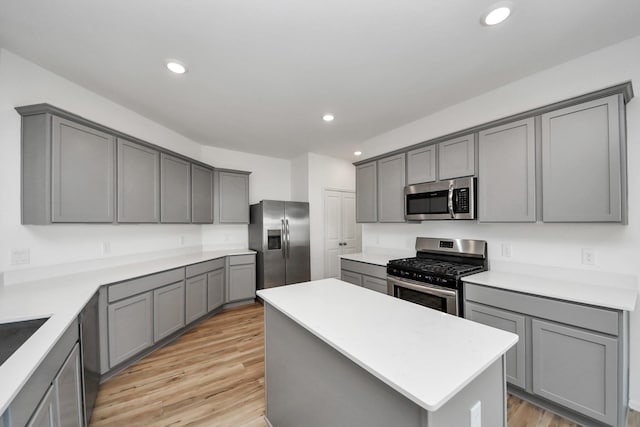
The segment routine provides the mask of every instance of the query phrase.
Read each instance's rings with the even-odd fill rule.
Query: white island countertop
[[[436,411],[500,357],[519,340],[517,335],[427,308],[334,279],[327,279],[268,289],[258,291],[258,296],[356,364],[407,398],[428,411]]]
[[[232,255],[253,254],[254,251],[243,249],[205,251],[160,258],[80,273],[3,286],[0,286],[0,323],[6,323],[46,317],[50,317],[37,331],[0,366],[0,416],[5,411],[13,399],[25,383],[101,285],[109,284],[171,269]]]

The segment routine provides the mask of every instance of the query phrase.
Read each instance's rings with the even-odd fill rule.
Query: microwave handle
[[[454,185],[452,181],[449,186],[448,201],[448,210],[452,219],[455,218],[455,215],[453,203]]]

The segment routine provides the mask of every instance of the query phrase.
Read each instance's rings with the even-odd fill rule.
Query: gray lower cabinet
[[[225,300],[225,269],[223,268],[207,273],[207,285],[208,289],[207,302],[207,311],[212,311],[224,304]]]
[[[413,150],[407,152],[407,185],[429,182],[432,182],[436,180],[436,160],[437,146],[435,144]]]
[[[214,176],[214,201],[215,223],[230,223],[249,224],[249,173],[220,170],[216,170]]]
[[[341,280],[358,286],[362,286],[362,275],[357,273],[352,272],[345,270],[341,270]]]
[[[118,181],[117,188],[118,214],[117,221],[123,223],[157,223],[160,219],[160,153],[156,150],[118,137],[117,151],[117,171]]]
[[[385,294],[387,293],[387,284],[386,280],[369,276],[363,275],[362,278],[362,287],[379,292]]]
[[[534,119],[530,118],[479,132],[478,169],[478,217],[481,222],[536,222],[536,172]]]
[[[154,337],[154,343],[168,336],[182,328],[185,324],[185,281],[180,282],[153,290],[153,315]]]
[[[56,427],[60,426],[58,414],[57,395],[54,385],[51,385],[47,391],[44,398],[40,403],[33,416],[27,425],[27,427]]]
[[[341,259],[341,280],[379,292],[386,294],[387,292],[386,271],[386,267],[362,262],[344,259]]]
[[[207,274],[203,274],[195,277],[188,278],[185,283],[185,318],[187,324],[196,320],[203,316],[207,313]]]
[[[615,425],[617,419],[618,367],[617,340],[613,338],[581,329],[535,319],[532,319],[533,360],[533,389],[534,393],[554,402],[577,411],[602,422]]]
[[[377,160],[377,188],[378,222],[405,222],[404,209],[404,188],[406,184],[405,159],[405,153]]]
[[[363,164],[356,167],[356,222],[360,223],[373,222],[377,222],[378,218],[377,210],[378,206],[377,195],[377,164],[374,160],[374,162]]]
[[[108,330],[109,364],[111,368],[154,344],[153,311],[153,292],[146,292],[108,305]]]
[[[160,157],[160,200],[161,222],[166,223],[191,223],[191,165],[188,161],[169,155],[162,153]]]
[[[438,179],[441,180],[456,178],[466,176],[471,176],[475,174],[475,134],[470,134],[465,136],[442,142],[438,144]]]
[[[54,384],[57,396],[58,412],[60,426],[65,427],[79,427],[83,426],[82,386],[81,381],[81,367],[79,345],[76,345],[60,370]]]
[[[227,257],[226,302],[231,302],[255,298],[256,286],[256,276],[255,255],[240,255]]]
[[[526,356],[527,344],[525,325],[525,317],[521,315],[503,310],[469,302],[467,301],[464,306],[465,317],[476,322],[480,323],[513,333],[517,334],[519,338],[519,342],[506,353],[506,373],[507,381],[512,384],[524,389],[526,386]]]
[[[213,170],[192,163],[191,168],[191,209],[191,223],[210,224],[214,222],[213,205],[213,192],[214,174]]]
[[[626,222],[626,189],[622,187],[626,181],[626,152],[624,140],[625,124],[624,103],[622,95],[615,95],[592,101],[546,113],[541,116],[542,140],[543,222]]]

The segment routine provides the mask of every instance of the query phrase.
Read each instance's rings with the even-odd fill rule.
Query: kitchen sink
[[[0,324],[0,365],[4,363],[18,348],[42,326],[49,318],[39,318],[30,320],[15,322]]]

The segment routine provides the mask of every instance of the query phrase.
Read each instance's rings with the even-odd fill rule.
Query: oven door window
[[[448,214],[448,199],[449,191],[446,190],[432,192],[412,194],[407,194],[406,199],[406,207],[408,215],[425,214]]]
[[[411,289],[400,287],[396,287],[396,296],[401,299],[405,300],[440,311],[447,312],[447,299],[433,295],[420,292]]]

